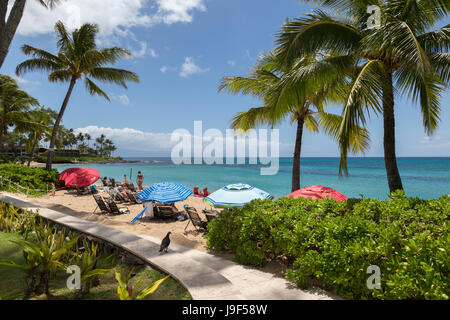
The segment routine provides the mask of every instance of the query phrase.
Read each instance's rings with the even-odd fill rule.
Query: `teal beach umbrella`
[[[213,206],[216,207],[241,207],[255,199],[271,199],[274,197],[272,195],[260,189],[251,186],[247,184],[239,183],[235,184],[228,185],[214,192],[204,199],[208,202]]]

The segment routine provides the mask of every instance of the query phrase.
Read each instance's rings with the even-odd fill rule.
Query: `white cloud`
[[[150,48],[147,48],[147,42],[145,41],[141,41],[139,42],[140,46],[140,49],[132,51],[133,57],[140,58],[146,56],[147,54],[151,56],[152,58],[156,58],[159,56],[154,49]]]
[[[233,67],[236,66],[236,62],[233,60],[229,60],[227,63],[231,66]]]
[[[93,125],[82,128],[78,128],[74,130],[76,134],[80,133],[89,133],[92,137],[94,139],[103,134],[108,138],[112,140],[118,149],[119,153],[122,151],[133,154],[138,154],[150,156],[155,154],[169,156],[173,147],[180,142],[171,142],[172,132],[168,133],[164,133],[146,132],[130,128],[122,128],[100,127]],[[280,143],[279,145],[281,154],[284,150],[288,150],[286,154],[288,154],[292,151],[293,145],[291,144]],[[226,152],[225,142],[227,141],[226,133],[222,132],[222,137],[214,138],[224,146],[224,152]],[[261,147],[265,147],[269,142],[255,140],[254,138],[248,138],[248,144],[261,143]],[[206,148],[212,141],[203,141],[203,148]],[[193,133],[192,129],[185,129],[192,134]],[[202,134],[206,135],[207,133],[206,129],[204,129]],[[234,138],[231,142],[235,143]]]
[[[204,0],[156,0],[158,7],[158,11],[155,17],[167,24],[171,24],[179,22],[192,22],[193,16],[193,11],[198,10],[203,12],[206,11],[206,6],[203,4]]]
[[[41,83],[38,81],[31,81],[21,77],[20,76],[12,75],[11,77],[20,85],[37,85]]]
[[[169,66],[165,65],[161,67],[160,70],[161,73],[164,73],[176,71],[176,68],[171,66]]]
[[[156,58],[160,55],[158,54],[157,54],[155,50],[151,48],[149,48],[148,52],[152,58]]]
[[[115,95],[112,96],[114,100],[115,100],[119,101],[122,105],[127,106],[131,105],[130,104],[130,100],[126,94],[122,94],[117,96]]]
[[[209,71],[211,69],[207,68],[202,68],[195,64],[194,59],[191,57],[186,57],[184,63],[181,68],[180,76],[183,77],[187,77],[191,75],[204,73]]]
[[[116,129],[118,128],[92,126],[88,126],[83,128],[78,128],[74,130],[77,133],[89,133],[94,139],[102,134],[103,134],[114,142],[118,149],[136,151],[146,151],[155,153],[160,152],[168,152],[171,150],[172,144],[170,140],[171,133],[158,133],[146,132],[134,129],[128,128]]]
[[[134,27],[149,27],[160,23],[170,24],[181,22],[187,23],[192,22],[195,11],[206,12],[206,7],[203,0],[64,0],[52,10],[45,9],[38,1],[27,1],[25,11],[17,32],[18,34],[26,36],[53,33],[55,21],[61,20],[71,29],[78,27],[84,23],[97,23],[100,28],[101,37],[110,40],[116,37],[120,38],[126,36],[130,36],[130,29]],[[9,10],[12,5],[12,1],[10,1]]]
[[[429,149],[441,149],[450,148],[450,138],[437,135],[435,136],[426,136],[419,141],[420,148]]]

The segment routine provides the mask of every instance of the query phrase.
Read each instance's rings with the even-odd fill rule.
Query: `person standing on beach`
[[[140,170],[137,175],[137,183],[139,190],[143,190],[143,185],[142,187],[143,183],[144,177],[142,173],[141,172]]]
[[[126,173],[124,176],[124,182],[122,182],[126,185],[130,184],[129,183],[128,179],[127,178]]]

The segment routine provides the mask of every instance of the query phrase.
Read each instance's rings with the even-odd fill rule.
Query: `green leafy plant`
[[[35,227],[36,243],[24,240],[18,241],[11,241],[23,249],[26,265],[22,266],[10,261],[0,261],[0,264],[20,269],[24,271],[27,275],[27,295],[34,293],[39,295],[44,293],[49,295],[49,281],[51,276],[55,274],[57,268],[64,268],[61,258],[67,251],[71,249],[78,240],[78,236],[66,242],[64,231],[58,232],[55,227],[50,227],[45,225],[42,219]],[[35,285],[36,279],[39,279],[39,283]]]
[[[70,264],[76,265],[80,267],[81,287],[76,293],[76,297],[80,298],[89,292],[92,287],[99,285],[99,275],[105,274],[111,272],[110,266],[114,264],[114,255],[105,256],[100,254],[98,249],[98,245],[94,243],[89,244],[86,240],[83,240],[83,246],[79,247],[77,246],[71,254],[74,258],[70,260]]]
[[[288,265],[287,277],[303,288],[316,284],[333,291],[346,298],[355,299],[447,299],[450,291],[449,272],[450,231],[448,224],[450,213],[450,197],[444,196],[437,200],[424,200],[406,197],[403,191],[398,191],[391,194],[388,200],[383,201],[376,199],[350,199],[345,202],[337,202],[331,199],[320,200],[283,198],[276,201],[254,201],[244,207],[221,212],[218,217],[208,224],[207,245],[217,250],[226,250],[234,253],[234,260],[243,264],[262,266],[273,260],[281,261]],[[377,265],[381,271],[381,289],[369,290],[366,283],[368,277],[367,268],[372,265]]]
[[[16,229],[16,224],[19,217],[18,209],[15,208],[11,205],[7,204],[3,202],[0,202],[0,231],[7,232],[14,232]]]
[[[37,196],[44,195],[52,190],[52,185],[57,185],[59,174],[57,170],[48,171],[42,168],[34,167],[29,167],[16,164],[0,164],[0,190],[3,190],[11,192],[17,192],[18,188],[14,183],[16,183],[23,187],[19,190],[21,193],[25,193],[27,189],[22,189],[28,187],[29,189],[28,195]],[[34,191],[39,190],[41,191]]]
[[[134,286],[129,283],[131,278],[133,274],[134,268],[128,271],[122,268],[120,271],[116,271],[115,274],[116,280],[118,281],[118,285],[117,292],[121,300],[143,300],[149,295],[155,292],[158,288],[169,276],[167,276],[154,282],[148,286],[142,289],[138,293],[139,286],[142,281],[138,281]]]

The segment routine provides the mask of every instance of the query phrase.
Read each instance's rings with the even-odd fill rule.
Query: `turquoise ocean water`
[[[199,186],[201,191],[206,185],[210,191],[214,191],[228,184],[242,182],[259,188],[271,193],[277,198],[290,193],[292,158],[280,158],[280,168],[278,174],[271,176],[260,176],[260,165],[174,165],[170,158],[124,158],[128,160],[135,160],[139,163],[101,164],[77,165],[54,165],[60,172],[70,167],[91,167],[99,170],[102,177],[112,177],[119,181],[123,180],[124,173],[129,176],[132,169],[132,179],[135,183],[137,171],[141,171],[144,176],[144,186],[149,186],[153,183],[167,181],[182,183],[189,187]],[[386,177],[383,158],[349,158],[350,177],[339,178],[338,173],[339,158],[302,158],[301,179],[301,188],[312,185],[321,185],[337,189],[349,197],[360,197],[361,193],[368,197],[385,199],[389,193]],[[450,158],[399,158],[398,163],[405,190],[408,196],[415,196],[425,199],[439,198],[440,196],[450,194]]]

